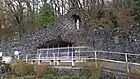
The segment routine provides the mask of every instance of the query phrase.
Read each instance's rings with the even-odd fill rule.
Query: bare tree
[[[29,25],[26,24],[30,23],[35,24],[31,26],[36,26],[38,21],[37,17],[36,15],[38,14],[40,7],[48,6],[48,5],[52,8],[54,15],[57,15],[57,18],[64,15],[72,8],[83,8],[81,9],[85,10],[86,18],[91,25],[98,24],[98,23],[101,24],[107,23],[108,22],[106,21],[111,22],[109,19],[109,10],[113,12],[113,15],[118,15],[121,13],[119,12],[122,8],[124,10],[129,9],[133,6],[132,5],[133,0],[114,0],[106,2],[105,0],[5,0],[6,9],[0,7],[0,11],[6,12],[4,14],[2,13],[0,17],[1,22],[0,25],[4,24],[4,22],[6,22],[3,16],[4,15],[8,15],[7,19],[9,20],[10,24],[14,25],[12,26],[17,26],[19,29],[20,36],[25,32],[25,28]],[[122,25],[122,20],[121,23],[119,21],[118,23]],[[111,24],[110,22],[109,24]],[[7,24],[6,26],[8,26]],[[11,17],[13,18],[10,18]],[[102,22],[103,21],[105,22]]]

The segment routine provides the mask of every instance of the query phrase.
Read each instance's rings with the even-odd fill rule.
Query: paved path
[[[128,72],[127,68],[129,68],[130,73],[132,70],[134,72],[136,70],[140,70],[139,66],[133,65],[128,65],[124,63],[125,64],[120,63],[116,63],[104,61],[98,61],[97,63],[97,67],[104,67],[102,68],[112,69],[117,71]],[[88,62],[75,62],[75,66],[72,67],[71,65],[73,64],[70,62],[60,62],[59,65],[54,66],[57,68],[69,68],[67,69],[74,68],[72,69],[76,68],[75,69],[81,68],[87,66],[89,66],[96,67],[96,65],[95,61],[92,61]],[[49,62],[45,63],[47,62],[41,62],[48,65],[49,65]],[[54,64],[53,62],[52,64]],[[55,64],[57,64],[56,62]]]

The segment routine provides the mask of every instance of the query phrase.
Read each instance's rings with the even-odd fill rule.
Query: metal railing
[[[72,62],[72,66],[73,66],[75,61],[80,61],[95,60],[95,62],[98,62],[98,60],[107,61],[117,63],[126,64],[128,66],[130,64],[134,65],[138,65],[139,67],[140,63],[139,64],[140,60],[140,54],[134,54],[128,53],[116,52],[104,51],[100,51],[94,50],[90,48],[85,46],[73,47],[74,46],[70,47],[69,46],[67,47],[52,48],[42,49],[38,49],[36,54],[28,54],[24,55],[26,54],[19,55],[18,59],[23,60],[27,62],[30,61],[34,61],[32,60],[38,61],[38,64],[40,64],[40,60],[45,61],[51,61],[49,62],[53,61],[55,66],[55,62],[57,61],[61,62],[59,61],[70,61]],[[126,70],[129,72],[129,69]]]

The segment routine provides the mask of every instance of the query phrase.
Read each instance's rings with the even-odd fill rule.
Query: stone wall
[[[135,53],[139,53],[140,51],[140,32],[139,27],[135,26],[137,27],[133,27],[133,29],[131,29],[129,34],[123,33],[125,32],[118,31],[120,32],[113,32],[107,33],[109,32],[104,31],[104,29],[97,29],[94,31],[90,32],[88,39],[89,41],[88,45],[93,47],[96,50],[102,50],[109,51],[120,52]],[[117,40],[117,44],[115,41]],[[116,38],[117,36],[117,39],[114,39]]]

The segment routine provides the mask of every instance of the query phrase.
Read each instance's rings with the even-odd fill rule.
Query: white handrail
[[[51,50],[60,49],[64,49],[73,48],[77,49],[75,48],[89,48],[86,46],[79,46],[75,47],[66,47],[54,48],[49,48],[45,49],[47,48],[37,49],[40,50]]]
[[[22,54],[18,57],[23,56],[25,55],[25,59],[24,57],[23,60],[27,60],[25,61],[32,60],[39,60],[37,59],[42,60],[54,60],[54,61],[61,60],[63,61],[64,60],[72,60],[70,61],[77,60],[75,61],[82,60],[86,60],[95,59],[95,62],[97,62],[97,60],[101,60],[106,61],[117,63],[126,64],[131,64],[140,66],[140,63],[138,63],[127,61],[129,60],[129,56],[140,56],[140,54],[136,54],[126,53],[118,52],[104,51],[100,51],[94,50],[86,46],[81,46],[75,47],[71,46],[73,47],[62,47],[54,48],[42,49],[38,49],[37,51],[41,52],[43,49],[43,51],[47,51],[49,53],[48,49],[49,50],[53,50],[54,51],[55,52],[53,52],[56,57],[55,58],[55,60],[54,59],[54,57],[48,56],[48,54],[46,53],[47,55],[45,56],[45,53],[42,54],[43,55],[46,57],[44,57],[38,57],[39,55],[37,54]],[[60,49],[69,49],[67,50],[71,49],[69,48],[76,49],[76,52],[75,50],[67,51],[72,54],[72,58],[69,54],[68,56],[70,57],[68,58],[64,56],[61,56],[59,55],[63,53],[60,51]],[[115,55],[114,54],[116,55],[114,56],[119,55],[123,55],[124,59],[124,61],[119,61],[116,57],[116,60],[113,60],[107,57],[106,59],[106,55],[107,55],[109,54]],[[106,54],[105,57],[104,57],[101,56],[99,59],[98,54],[101,55],[99,54],[103,54],[103,55]],[[89,58],[88,55],[91,54],[94,56]],[[81,53],[88,54],[86,55],[81,55]],[[77,53],[78,54],[77,56],[79,57],[74,58]],[[34,58],[30,58],[30,56],[36,57]],[[27,59],[26,55],[27,56],[28,56],[28,60]],[[58,50],[59,51],[55,51],[54,50]],[[83,49],[85,50],[80,50]],[[67,53],[66,50],[65,52]],[[73,53],[70,52],[72,51]],[[41,53],[40,54],[40,56],[41,56]],[[51,51],[50,53],[52,53]],[[85,49],[86,48],[88,49]],[[78,51],[79,50],[81,51]]]

